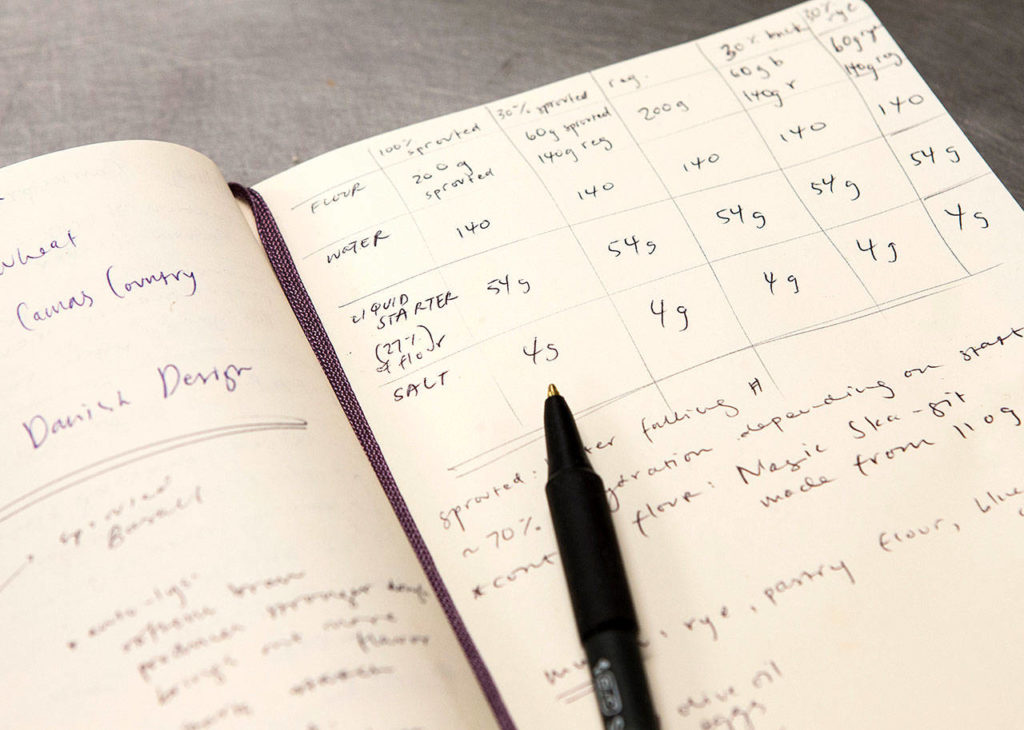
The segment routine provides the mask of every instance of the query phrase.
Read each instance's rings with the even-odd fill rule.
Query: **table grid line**
[[[693,364],[682,369],[652,379],[661,382],[677,375],[737,353],[812,332],[838,326],[889,310],[931,295],[949,287],[955,286],[997,268],[998,264],[964,276],[878,302],[870,307],[854,310],[830,319],[810,324],[755,341],[750,339],[750,344]],[[478,338],[462,347],[432,360],[427,364],[405,371],[404,375],[419,373],[441,362],[474,349],[483,344],[505,336],[536,323],[558,316],[567,312],[605,300],[608,297],[645,286],[649,281],[619,290],[580,301],[508,327],[500,331]],[[665,278],[705,268],[706,264],[698,264],[683,271],[661,277]],[[378,384],[377,388],[386,388],[406,378],[403,376]],[[586,406],[577,409],[581,414],[586,412]]]
[[[905,127],[886,134],[879,129],[879,135],[862,140],[841,148],[785,166],[777,166],[782,170],[787,170],[812,163],[880,140],[884,141],[886,136],[892,137],[936,120],[948,117],[948,112],[943,112],[913,123]],[[381,220],[370,226],[351,229],[344,235],[302,255],[301,259],[305,260],[324,250],[344,241],[379,224],[393,221],[411,213],[417,213],[431,209],[436,206],[425,206],[414,209],[406,206],[406,212],[400,213]],[[663,199],[653,201],[637,208],[655,204],[677,198],[683,198],[776,172],[776,170],[769,170],[699,188]],[[644,144],[660,141],[722,120],[741,115],[747,115],[748,110],[744,107],[734,112],[708,119],[693,125],[681,127],[665,134],[645,140]],[[330,187],[292,206],[292,210],[326,192],[356,182],[361,178],[379,172],[384,175],[386,170],[397,166],[402,163],[395,163],[386,167],[378,163],[375,170],[369,169],[362,173]],[[569,225],[578,225],[591,222],[632,210],[636,208],[632,208],[579,220]],[[842,83],[846,83],[847,78],[836,82],[832,82],[803,91],[797,94],[805,94]],[[457,146],[468,144],[470,140],[460,140],[448,149],[453,149]],[[768,103],[752,105],[751,110],[771,105]],[[608,96],[606,100],[609,105],[614,105],[614,100]],[[507,131],[499,124],[498,132]],[[374,160],[372,151],[365,150]],[[946,189],[953,189],[962,183],[958,184]],[[936,194],[931,194],[923,199],[931,197]],[[514,147],[516,143],[509,140]],[[621,111],[619,115],[621,121]],[[499,244],[498,248],[504,244]]]
[[[1001,266],[994,265],[973,273],[969,273],[960,278],[890,300],[882,302],[877,306],[845,315],[832,321],[809,326],[803,329],[786,333],[761,340],[751,345],[724,352],[706,360],[657,378],[659,384],[704,366],[749,350],[754,346],[763,346],[791,338],[824,330],[874,316],[934,296],[940,295],[949,289],[959,286],[970,280],[976,279]],[[541,439],[543,430],[539,428],[523,433],[447,467],[448,471],[456,472],[456,479],[467,476]],[[646,384],[619,393],[596,403],[580,406],[574,411],[578,420],[654,385]],[[464,470],[465,466],[523,439],[530,439],[486,461]]]
[[[575,222],[531,234],[483,249],[449,261],[445,265],[455,263],[517,243],[565,229],[572,225],[582,225],[652,206],[691,196],[743,182],[808,164],[884,139],[885,135],[876,136],[802,161],[773,170],[767,170],[724,182],[711,185],[675,195],[646,202],[640,205],[582,219]],[[301,260],[307,260],[316,254],[351,238],[382,223],[387,223],[431,209],[436,206],[426,206],[414,209],[406,205],[405,211],[381,220],[370,226],[353,229],[344,235],[303,255]],[[367,293],[341,304],[337,305],[339,308],[348,306],[358,301],[379,293],[392,286],[435,271],[437,268],[431,268]],[[913,202],[929,199],[943,193],[948,192],[992,173],[990,169],[986,172],[950,186],[942,190],[928,195],[923,198],[915,198]],[[945,112],[913,124],[889,135],[891,136],[948,116]],[[831,230],[840,226],[865,220],[875,215],[880,215],[895,208],[890,209],[827,227],[824,230]],[[356,180],[368,174],[373,174],[372,170],[348,181]],[[746,113],[742,110],[726,116]],[[693,128],[686,128],[671,134],[676,134]],[[378,167],[382,175],[387,168]],[[718,117],[715,121],[727,117]],[[404,201],[396,189],[396,193]]]
[[[631,90],[611,98],[606,92],[605,97],[610,100],[624,98],[649,89],[655,89],[675,82],[693,78],[714,70],[713,66],[708,68],[697,70],[656,83]],[[813,38],[803,38],[787,45],[775,47],[771,50],[754,55],[750,58],[760,58],[775,53],[779,53],[807,43],[813,42]],[[608,72],[608,67],[589,72],[603,93],[604,89],[593,74],[600,72]],[[630,59],[611,65],[616,66],[622,66],[639,61],[643,56],[636,58]],[[696,47],[701,39],[694,39],[681,44],[681,46],[692,44]],[[667,50],[672,50],[676,47],[670,47],[658,51],[654,51],[647,55],[657,54]],[[738,63],[749,63],[749,60],[734,62]]]
[[[463,262],[510,246],[553,234],[567,229],[569,225],[562,225],[534,233],[458,257],[432,267],[407,276],[335,306],[339,309],[343,309],[363,300],[374,296],[393,287],[436,272],[441,268]],[[820,231],[813,231],[711,259],[710,263],[717,263],[734,257],[798,240],[816,234]],[[634,212],[650,207],[672,202],[674,198],[665,198],[584,220],[570,225],[583,225],[626,213]],[[867,220],[916,203],[916,198],[858,218],[846,220],[824,228],[831,230]],[[694,266],[686,267],[619,289],[613,290],[611,294],[618,294],[646,284],[699,268],[705,264],[701,263]],[[773,170],[750,177],[740,179],[733,182],[742,182],[778,172]],[[404,213],[387,220],[393,220],[410,214]],[[985,175],[980,175],[967,182],[971,182]],[[723,183],[720,188],[733,183]]]
[[[617,296],[660,281],[704,268],[708,263],[715,264],[751,253],[790,243],[820,234],[822,228],[752,248],[722,256],[656,276],[624,287],[608,290],[608,296]],[[406,282],[438,272],[445,267],[487,254],[503,248],[564,230],[568,226],[559,226],[463,256],[411,275],[337,306],[342,309]],[[828,231],[868,220],[917,203],[919,199],[915,198],[858,218],[847,220],[822,229]],[[513,326],[478,341],[485,342],[546,318],[549,314]],[[588,220],[586,222],[669,202],[668,198]],[[604,296],[575,303],[554,314],[598,301]],[[945,192],[993,173],[987,172],[941,192]],[[775,170],[762,174],[776,174]],[[468,347],[453,352],[464,352]],[[420,368],[408,372],[417,372]]]

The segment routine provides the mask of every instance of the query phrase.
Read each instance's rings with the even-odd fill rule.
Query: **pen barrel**
[[[584,646],[599,710],[606,728],[618,730],[656,730],[660,725],[652,700],[637,641],[637,632],[633,630],[608,630],[595,633],[584,642]]]
[[[592,470],[573,468],[559,471],[548,481],[546,492],[559,551],[581,640],[585,642],[595,632],[611,628],[637,631],[637,620],[603,485],[599,477]]]

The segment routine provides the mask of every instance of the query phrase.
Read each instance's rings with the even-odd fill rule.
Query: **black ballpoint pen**
[[[549,471],[546,492],[560,555],[566,578],[579,635],[585,651],[599,708],[607,730],[650,730],[659,727],[638,645],[638,624],[603,485],[590,465],[570,409],[555,387],[550,385],[545,403],[544,426]]]

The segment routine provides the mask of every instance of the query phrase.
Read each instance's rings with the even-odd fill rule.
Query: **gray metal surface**
[[[173,141],[198,149],[215,160],[229,179],[251,184],[312,156],[381,132],[508,95],[587,70],[706,35],[793,4],[787,0],[692,0],[686,3],[667,0],[476,0],[313,0],[285,2],[270,0],[116,1],[0,0],[0,166],[69,146],[114,139],[151,138]],[[1024,78],[1024,0],[969,2],[965,0],[875,0],[869,3],[972,141],[1019,202],[1024,201]]]

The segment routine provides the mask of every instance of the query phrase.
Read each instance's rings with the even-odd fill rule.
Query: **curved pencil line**
[[[593,683],[588,677],[584,683],[577,684],[563,691],[556,695],[556,699],[562,701],[573,701],[565,699],[581,693],[586,694],[593,691]]]
[[[13,573],[0,584],[0,594],[33,562],[33,556],[29,555]]]
[[[45,483],[9,502],[0,506],[0,513],[12,506],[42,490],[80,473],[86,471],[136,452],[180,440],[192,438],[196,436],[234,430],[259,425],[275,426],[284,428],[292,425],[304,428],[308,423],[302,419],[291,418],[287,420],[257,422],[252,424],[240,423],[192,432],[160,440],[130,449],[81,467]]]
[[[295,419],[291,421],[277,421],[249,424],[238,424],[203,430],[165,439],[131,449],[82,467],[29,491],[4,505],[0,505],[0,524],[29,508],[82,483],[148,458],[196,444],[225,437],[272,430],[304,430],[308,424],[305,420]],[[15,506],[41,492],[45,493],[13,510]],[[83,476],[56,487],[77,475]]]

